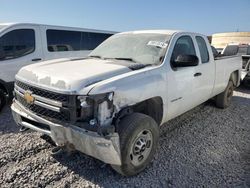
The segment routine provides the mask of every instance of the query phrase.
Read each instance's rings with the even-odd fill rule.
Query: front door
[[[187,111],[195,106],[199,103],[197,99],[197,93],[195,80],[196,78],[195,74],[198,72],[198,66],[182,67],[176,67],[170,66],[172,67],[168,74],[168,110],[167,108],[168,114],[168,119],[171,119]],[[176,59],[178,55],[197,55],[194,44],[193,39],[189,35],[185,35],[178,38],[175,44],[171,57],[171,63]]]

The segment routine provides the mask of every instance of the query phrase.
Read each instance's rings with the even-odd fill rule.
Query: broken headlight
[[[85,121],[89,122],[90,125],[97,125],[95,124],[101,125],[105,125],[110,124],[112,120],[111,120],[113,112],[113,99],[114,95],[113,91],[108,93],[85,96],[79,96],[77,97],[79,105],[79,114],[81,121]]]

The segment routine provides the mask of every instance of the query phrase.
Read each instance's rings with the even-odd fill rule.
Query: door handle
[[[199,72],[197,73],[195,73],[194,76],[195,77],[201,76],[203,74]]]
[[[43,59],[39,58],[35,58],[31,60],[35,62],[36,61],[41,61]]]

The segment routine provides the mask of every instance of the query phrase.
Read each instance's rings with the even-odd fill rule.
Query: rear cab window
[[[1,37],[0,38],[0,61],[17,58],[20,57],[27,55],[35,51],[35,31],[32,29],[16,29],[5,34]]]
[[[202,63],[208,63],[209,61],[209,55],[206,42],[205,42],[204,38],[200,36],[196,36],[195,39],[196,37],[196,42],[197,42],[201,58]]]

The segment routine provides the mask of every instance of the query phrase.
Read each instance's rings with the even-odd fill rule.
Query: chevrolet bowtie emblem
[[[35,100],[36,99],[32,96],[32,92],[30,91],[25,91],[24,96],[24,98],[28,104],[33,104]]]

